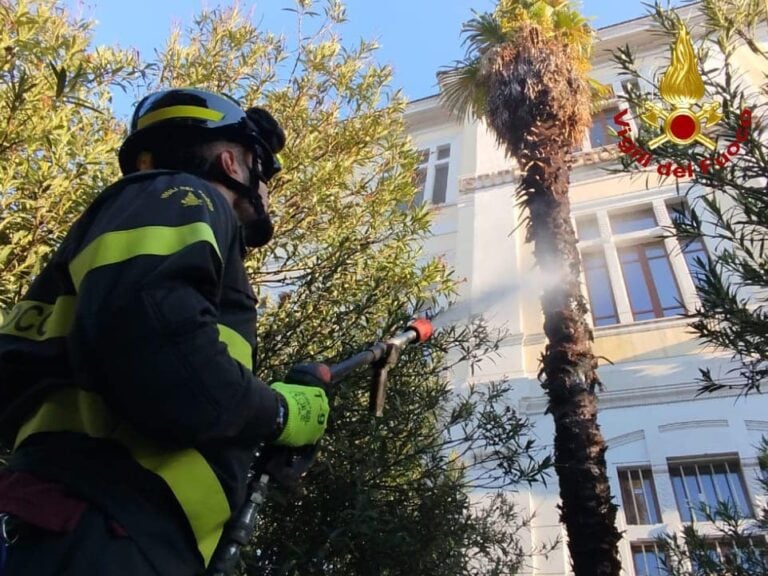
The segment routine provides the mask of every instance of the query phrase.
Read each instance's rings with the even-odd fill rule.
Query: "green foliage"
[[[285,169],[271,186],[270,202],[278,233],[268,248],[252,253],[246,264],[260,299],[258,374],[265,380],[281,379],[292,364],[306,360],[338,361],[397,330],[420,309],[444,307],[456,292],[455,280],[442,261],[424,257],[418,246],[429,234],[431,214],[425,207],[410,207],[416,194],[413,177],[418,157],[405,133],[403,97],[390,87],[391,70],[374,63],[375,44],[363,41],[353,47],[344,46],[335,29],[345,16],[340,2],[328,1],[320,13],[307,1],[297,2],[295,10],[302,32],[298,46],[256,28],[237,6],[199,13],[186,29],[174,29],[156,62],[140,63],[132,53],[88,46],[90,25],[70,20],[52,0],[16,4],[17,13],[8,9],[4,35],[25,25],[38,35],[15,64],[37,82],[19,86],[20,71],[4,73],[0,91],[16,95],[26,117],[13,138],[25,144],[0,149],[7,159],[0,169],[5,257],[14,264],[3,277],[0,303],[7,305],[16,300],[80,211],[117,173],[115,155],[123,127],[109,111],[109,89],[122,84],[133,93],[175,86],[199,86],[231,94],[248,105],[266,105],[285,127],[289,142],[283,155]],[[525,437],[529,423],[505,403],[507,384],[454,391],[450,381],[451,368],[458,362],[473,364],[496,351],[500,335],[490,334],[481,323],[465,327],[443,326],[430,344],[406,351],[390,379],[384,418],[372,419],[366,409],[369,374],[354,374],[339,389],[324,450],[302,485],[303,496],[275,489],[247,559],[247,572],[263,574],[393,574],[512,575],[522,561],[516,533],[524,524],[502,489],[540,479],[551,463],[536,460],[537,448]],[[474,489],[483,489],[482,503],[469,496]]]
[[[499,0],[494,12],[494,18],[499,22],[501,29],[509,34],[513,34],[523,26],[531,24],[540,29],[545,37],[557,37],[575,48],[575,52],[578,56],[573,64],[586,70],[590,67],[589,60],[592,44],[592,31],[586,18],[581,14],[577,3],[570,0]]]
[[[467,48],[465,57],[440,73],[441,97],[447,108],[455,113],[458,117],[485,118],[487,111],[488,88],[496,50],[505,45],[514,45],[522,30],[534,26],[541,38],[556,38],[562,41],[572,56],[572,65],[585,74],[590,68],[590,56],[593,38],[593,33],[587,21],[580,13],[575,2],[556,0],[500,0],[492,12],[478,13],[462,26],[463,44]],[[603,87],[594,81],[597,97],[603,96]]]
[[[32,277],[37,274],[72,222],[98,190],[109,183],[117,174],[114,154],[122,136],[122,126],[116,122],[110,110],[110,90],[139,80],[143,72],[134,53],[105,47],[91,50],[88,46],[92,35],[91,23],[71,20],[53,0],[34,2],[20,0],[0,3],[0,192],[0,312],[18,299]]]
[[[768,173],[768,158],[764,144],[766,136],[764,86],[754,86],[754,78],[765,79],[756,71],[768,65],[768,55],[761,50],[756,39],[756,26],[765,19],[765,3],[748,0],[705,0],[700,5],[704,18],[699,29],[704,39],[698,50],[698,60],[722,59],[722,65],[701,71],[706,88],[703,103],[718,102],[724,118],[706,134],[717,142],[716,153],[700,145],[680,146],[670,143],[662,144],[655,153],[680,165],[692,164],[695,169],[692,181],[678,183],[681,195],[687,196],[692,211],[677,218],[675,233],[683,243],[704,238],[710,250],[709,257],[698,261],[695,276],[702,305],[691,316],[693,329],[703,341],[717,349],[731,352],[738,365],[728,374],[712,374],[708,368],[701,369],[702,393],[725,388],[740,388],[744,393],[759,391],[768,374],[768,312],[765,307],[768,284],[768,196],[764,188]],[[627,100],[633,110],[642,110],[646,103],[655,99],[657,78],[642,77],[631,49],[624,47],[613,55],[627,77],[641,79],[654,90],[629,95]],[[679,17],[656,3],[653,15],[658,26],[672,42],[679,26]],[[655,134],[643,128],[636,141],[644,147]]]
[[[373,62],[374,44],[366,42],[346,49],[334,31],[334,17],[319,23],[299,5],[297,13],[310,39],[290,49],[283,40],[263,35],[233,9],[201,14],[188,32],[171,38],[162,61],[160,80],[183,86],[193,82],[224,90],[246,101],[263,103],[284,123],[289,142],[284,155],[286,169],[272,188],[270,201],[279,234],[268,249],[255,253],[248,264],[264,309],[259,323],[260,373],[267,380],[282,376],[290,365],[298,360],[344,358],[402,324],[415,310],[444,303],[454,293],[454,283],[442,262],[425,260],[416,246],[428,234],[430,219],[426,209],[402,210],[416,195],[412,177],[417,159],[404,129],[402,96],[388,89],[392,71]],[[476,545],[481,525],[493,537],[477,556],[489,556],[503,545],[504,570],[510,574],[519,561],[514,535],[521,524],[502,495],[483,511],[470,502],[468,491],[477,485],[493,489],[539,476],[543,467],[528,458],[534,446],[520,439],[528,424],[511,411],[491,420],[504,390],[502,386],[483,391],[471,390],[457,399],[445,375],[445,357],[480,331],[446,328],[428,348],[405,352],[401,365],[391,373],[385,416],[377,421],[366,415],[368,375],[348,378],[336,398],[332,429],[321,457],[303,483],[304,498],[277,493],[255,540],[248,571],[272,574],[470,574],[470,547]],[[502,515],[509,520],[490,529],[486,523],[489,515]],[[234,70],[229,53],[246,54]],[[248,77],[259,69],[260,78]]]

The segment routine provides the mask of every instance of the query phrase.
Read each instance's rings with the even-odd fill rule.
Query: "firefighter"
[[[267,182],[282,169],[278,155],[285,143],[285,134],[273,117],[261,107],[244,110],[231,98],[198,89],[172,89],[149,95],[138,103],[118,158],[124,177],[103,191],[74,224],[60,246],[0,328],[0,433],[13,451],[8,468],[0,472],[0,535],[6,555],[4,576],[72,575],[83,576],[189,576],[204,573],[227,521],[244,501],[246,478],[254,446],[263,441],[290,448],[315,444],[324,433],[329,409],[325,391],[318,383],[262,383],[252,374],[256,303],[242,260],[248,247],[265,246],[274,234],[268,210]]]

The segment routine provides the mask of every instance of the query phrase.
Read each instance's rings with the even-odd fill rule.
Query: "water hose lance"
[[[369,398],[369,407],[374,416],[381,417],[383,413],[388,372],[398,362],[401,350],[408,345],[426,342],[433,335],[433,328],[429,320],[422,318],[414,321],[402,332],[385,341],[381,341],[347,359],[335,364],[307,363],[293,366],[285,381],[291,382],[291,374],[307,376],[320,381],[329,386],[338,382],[355,370],[368,366],[374,367]],[[266,497],[267,485],[270,478],[269,465],[276,460],[275,448],[261,446],[255,451],[248,488],[248,498],[228,524],[206,572],[207,576],[232,576],[239,565],[241,548],[247,545],[253,532]],[[287,465],[282,466],[281,480],[286,483],[297,482],[312,464],[318,449],[316,445],[294,449],[281,448],[278,456],[287,457]]]

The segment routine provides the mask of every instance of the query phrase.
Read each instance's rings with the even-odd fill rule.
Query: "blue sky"
[[[464,55],[460,45],[461,23],[472,17],[472,10],[487,11],[495,5],[495,0],[346,0],[348,22],[340,29],[345,42],[353,42],[360,38],[377,39],[381,47],[378,53],[378,61],[392,65],[395,70],[394,86],[402,87],[408,99],[417,99],[436,93],[435,75],[441,66],[449,65]],[[212,0],[65,0],[72,11],[96,20],[95,39],[97,43],[117,44],[138,48],[143,54],[151,54],[154,49],[161,48],[173,23],[189,23],[193,15],[204,7],[210,8],[231,3]],[[582,13],[593,18],[593,26],[601,27],[643,15],[647,12],[640,0],[582,0]],[[263,0],[259,2],[241,0],[240,5],[246,9],[251,8],[262,27],[277,33],[293,33],[293,16],[282,9],[294,6],[292,0]]]

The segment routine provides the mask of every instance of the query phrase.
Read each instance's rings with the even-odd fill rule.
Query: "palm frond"
[[[462,46],[466,46],[466,58],[469,59],[484,55],[488,50],[494,46],[501,44],[510,40],[510,37],[504,31],[500,22],[490,13],[477,13],[474,18],[464,23],[462,27],[462,34],[464,38],[462,42]]]
[[[527,10],[527,17],[534,23],[543,27],[548,27],[552,24],[554,15],[556,8],[543,1],[538,1],[533,4],[530,9]]]
[[[448,110],[462,120],[468,116],[472,119],[484,117],[487,105],[487,84],[481,77],[480,58],[476,58],[456,63],[455,67],[439,73],[440,95],[440,100]]]
[[[604,84],[593,78],[589,77],[587,80],[590,92],[590,111],[593,115],[603,109],[616,97],[612,86],[610,85]]]

